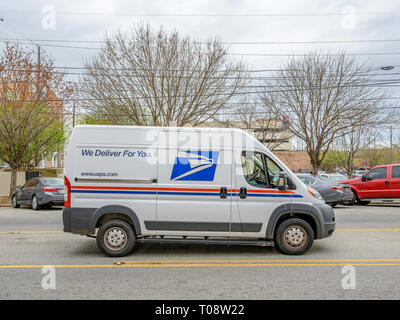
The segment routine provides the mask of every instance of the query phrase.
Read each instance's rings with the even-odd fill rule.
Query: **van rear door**
[[[146,220],[155,220],[156,216],[157,176],[157,148],[146,145],[124,146],[113,145],[109,146],[95,145],[90,146],[77,146],[75,152],[75,163],[73,176],[69,177],[71,182],[71,199],[74,207],[81,207],[100,208],[109,205],[121,205],[129,208],[139,216],[139,221]],[[142,224],[141,229],[144,234],[146,230]]]

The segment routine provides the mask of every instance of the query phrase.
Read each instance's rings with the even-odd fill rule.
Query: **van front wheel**
[[[132,250],[135,244],[135,234],[133,229],[131,225],[124,221],[119,219],[114,219],[104,223],[100,228],[97,234],[97,244],[100,250],[108,256],[113,257],[120,257],[128,255]]]
[[[275,241],[278,248],[281,252],[286,254],[293,255],[300,255],[306,253],[311,247],[313,243],[314,239],[314,234],[313,230],[309,224],[305,220],[297,218],[291,218],[282,222],[278,227],[275,234]]]

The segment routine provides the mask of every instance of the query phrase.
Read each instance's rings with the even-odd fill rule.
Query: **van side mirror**
[[[279,190],[284,191],[288,189],[288,176],[286,172],[281,172],[279,175],[279,180],[278,185],[277,185]]]

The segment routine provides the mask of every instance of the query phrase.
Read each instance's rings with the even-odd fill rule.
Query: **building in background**
[[[285,151],[292,150],[292,133],[288,130],[288,126],[286,125],[284,120],[265,118],[267,119],[258,119],[250,123],[246,123],[242,121],[212,121],[206,122],[201,125],[203,127],[214,127],[219,128],[223,127],[228,128],[236,128],[240,129],[245,130],[251,134],[267,147],[270,150],[274,152],[277,151]]]

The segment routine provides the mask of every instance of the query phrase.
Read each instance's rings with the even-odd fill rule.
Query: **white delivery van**
[[[129,254],[136,243],[191,243],[275,246],[284,254],[303,254],[311,248],[314,240],[329,237],[335,229],[334,209],[324,203],[320,194],[304,184],[276,157],[263,145],[247,132],[235,129],[113,126],[78,126],[73,129],[65,157],[65,207],[63,211],[64,231],[95,237],[99,248],[108,256],[123,256]]]

